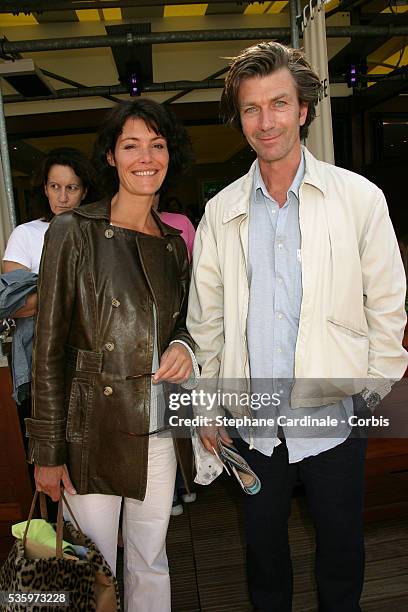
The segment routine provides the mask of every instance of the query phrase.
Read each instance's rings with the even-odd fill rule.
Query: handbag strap
[[[63,514],[62,497],[59,498],[58,505],[57,519],[56,528],[56,557],[62,560],[63,554],[63,529],[64,523],[63,518]]]
[[[76,528],[80,533],[83,537],[86,537],[82,530],[81,529],[77,520],[70,506],[69,505],[65,496],[63,488],[61,490],[61,498],[65,505],[73,521]]]
[[[26,526],[23,537],[23,545],[25,546],[27,536],[30,524],[33,517],[34,511],[39,497],[40,501],[40,508],[41,518],[48,521],[48,514],[47,510],[45,494],[36,490],[32,501]]]
[[[74,514],[65,497],[63,487],[61,487],[61,495],[58,503],[58,507],[56,527],[56,558],[63,558],[63,530],[64,526],[63,509],[63,502],[65,505],[70,515],[74,522],[76,528],[84,538],[86,536],[82,531]],[[45,494],[36,490],[32,501],[22,542],[24,547],[25,547],[29,526],[33,517],[38,498],[40,501],[40,506],[41,518],[48,522],[48,513],[47,511]]]

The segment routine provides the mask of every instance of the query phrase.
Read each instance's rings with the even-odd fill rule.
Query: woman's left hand
[[[192,363],[190,355],[186,347],[179,343],[176,342],[170,345],[162,355],[159,368],[153,377],[153,382],[156,383],[164,381],[172,383],[180,384],[186,381],[190,377],[192,370]]]

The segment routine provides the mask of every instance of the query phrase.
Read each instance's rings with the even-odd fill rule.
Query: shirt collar
[[[288,195],[291,191],[299,200],[299,189],[305,174],[305,163],[303,150],[301,154],[301,159],[296,173],[291,185],[288,190]],[[254,184],[255,195],[258,189],[262,190],[263,195],[269,199],[272,199],[264,183],[260,170],[258,158],[255,163]]]

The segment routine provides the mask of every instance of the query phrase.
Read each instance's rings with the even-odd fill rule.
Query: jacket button
[[[110,352],[114,350],[115,346],[113,342],[107,342],[104,347],[106,350]]]
[[[108,386],[106,386],[103,391],[103,394],[106,396],[111,396],[113,394],[113,390],[112,387]]]
[[[109,239],[113,237],[114,236],[114,232],[113,230],[109,228],[110,229],[106,229],[104,233],[105,237]]]
[[[166,246],[166,249],[170,252],[174,251],[173,250],[173,247],[169,242]]]
[[[119,307],[120,305],[120,301],[118,299],[114,298],[113,298],[111,302],[112,306],[115,308]]]

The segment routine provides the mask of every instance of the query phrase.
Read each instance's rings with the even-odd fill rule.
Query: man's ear
[[[304,102],[303,101],[300,105],[299,114],[299,125],[302,126],[305,124],[307,118],[308,108],[308,103]]]
[[[110,165],[114,167],[116,164],[115,165],[115,160],[113,155],[111,151],[108,151],[107,155],[106,156],[109,166]]]

